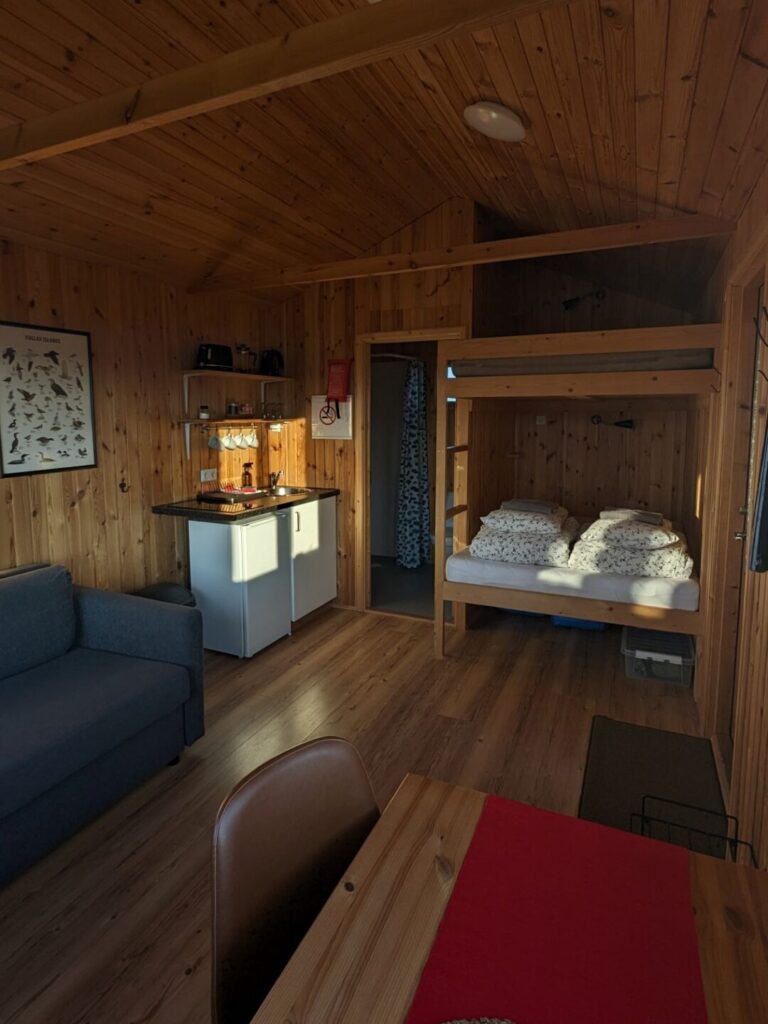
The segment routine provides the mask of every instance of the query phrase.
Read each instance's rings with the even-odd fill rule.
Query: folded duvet
[[[643,577],[659,577],[677,579],[689,579],[693,572],[693,561],[688,552],[685,538],[681,537],[679,541],[664,547],[645,550],[579,540],[575,545],[568,561],[568,567],[581,571],[615,573]]]
[[[483,524],[499,532],[505,532],[523,534],[535,534],[556,538],[560,533],[569,513],[565,508],[558,506],[551,512],[542,512],[522,511],[503,507],[490,512],[480,519]]]
[[[679,533],[673,530],[670,521],[663,519],[658,525],[630,519],[613,520],[600,518],[589,525],[583,532],[580,539],[586,543],[614,547],[645,550],[666,548],[677,543],[681,539]]]
[[[470,544],[470,552],[474,557],[519,564],[566,567],[569,563],[570,548],[578,531],[578,522],[571,517],[565,521],[559,533],[555,535],[496,529],[491,526],[484,525]]]

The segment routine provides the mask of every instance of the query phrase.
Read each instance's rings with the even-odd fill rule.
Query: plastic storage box
[[[608,626],[604,623],[563,616],[553,615],[551,619],[552,624],[557,627],[572,628],[588,631],[605,631]]]
[[[693,639],[688,635],[648,630],[632,627],[624,627],[622,634],[622,643],[621,650],[625,660],[625,672],[628,677],[636,679],[650,679],[683,685],[691,685],[695,660],[695,651]]]

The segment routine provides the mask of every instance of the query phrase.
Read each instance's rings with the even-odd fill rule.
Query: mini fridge
[[[203,638],[205,648],[247,658],[291,632],[291,585],[289,515],[286,511],[264,514],[243,523],[215,523],[190,520],[189,525],[189,542],[191,587],[203,616]]]

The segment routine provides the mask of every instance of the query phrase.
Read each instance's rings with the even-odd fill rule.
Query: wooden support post
[[[442,356],[442,341],[438,344],[437,365],[437,412],[436,435],[436,453],[435,546],[434,627],[435,657],[444,658],[444,646],[445,608],[443,596],[445,573],[447,479],[447,406],[445,361]]]
[[[353,420],[355,481],[354,496],[355,527],[354,606],[359,612],[369,609],[371,600],[370,537],[370,346],[365,344],[358,335],[355,341],[354,354],[354,389]]]
[[[453,462],[453,488],[455,505],[467,507],[467,511],[455,517],[453,529],[453,552],[455,553],[467,547],[470,539],[469,535],[471,527],[470,521],[468,493],[468,471],[470,440],[470,421],[472,402],[466,399],[457,400],[455,412],[455,430],[454,443],[451,447]],[[453,602],[453,621],[458,630],[465,631],[467,624],[467,606],[465,602]]]

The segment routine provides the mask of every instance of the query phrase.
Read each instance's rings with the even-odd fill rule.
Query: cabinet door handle
[[[300,532],[301,530],[300,519],[300,512],[296,511],[296,532]]]

